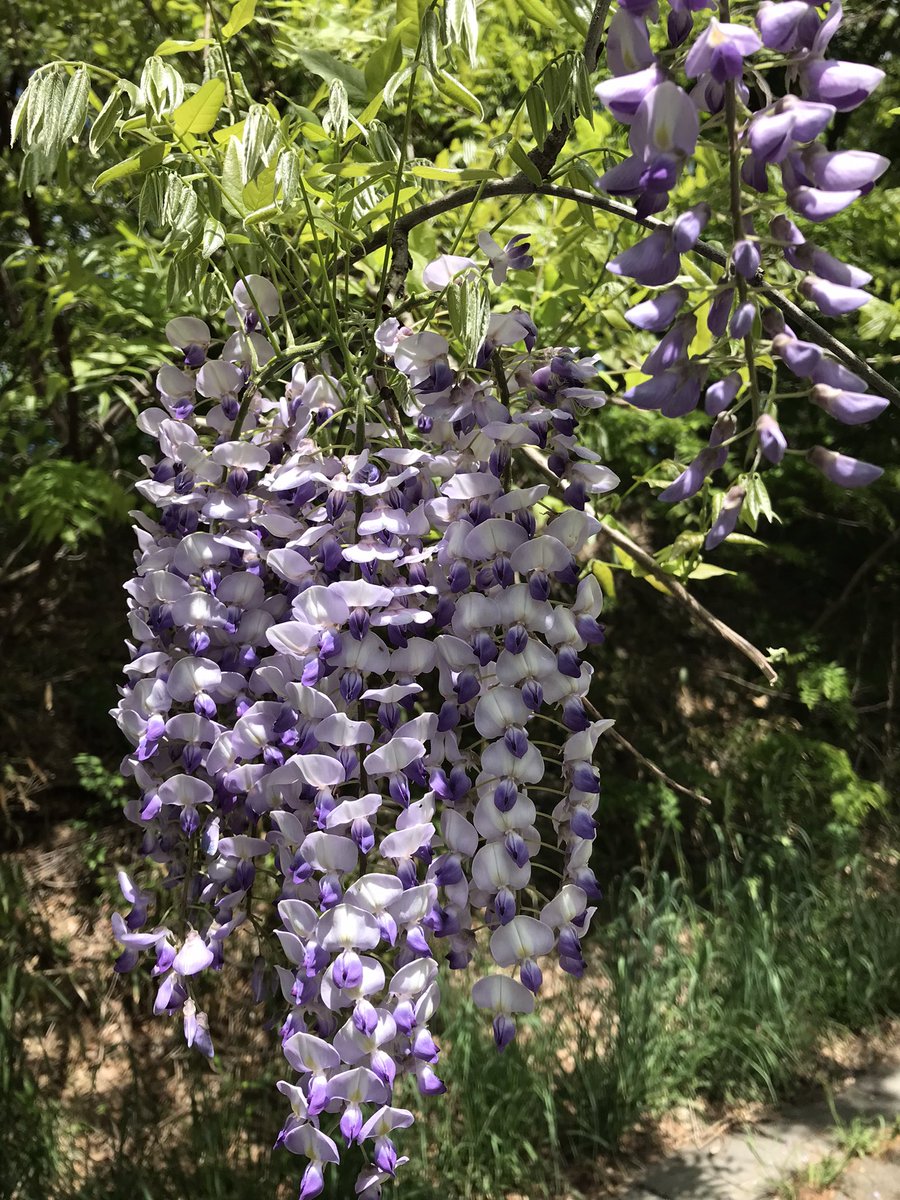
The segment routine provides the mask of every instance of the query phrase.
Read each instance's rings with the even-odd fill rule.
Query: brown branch
[[[687,610],[695,622],[717,634],[741,653],[772,683],[777,679],[777,674],[764,654],[744,637],[711,613],[676,579],[659,565],[651,554],[621,531],[613,528],[599,519],[603,535],[633,558],[649,574],[664,584],[670,597]],[[524,453],[548,479],[558,482],[542,454],[535,447],[523,446]]]

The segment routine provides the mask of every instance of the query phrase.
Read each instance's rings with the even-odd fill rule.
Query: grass
[[[777,1193],[778,1200],[800,1200],[810,1189],[817,1191],[828,1189],[837,1183],[852,1160],[878,1155],[900,1131],[900,1119],[889,1124],[883,1118],[873,1121],[856,1118],[849,1125],[839,1124],[835,1127],[832,1136],[837,1145],[837,1151],[806,1167],[779,1186]]]
[[[685,863],[676,877],[658,869],[624,879],[611,890],[593,925],[588,976],[579,983],[547,978],[552,994],[503,1055],[496,1054],[485,1017],[473,1009],[459,984],[446,987],[439,1028],[448,1096],[425,1101],[409,1096],[422,1115],[402,1145],[413,1161],[399,1174],[399,1200],[497,1200],[514,1192],[534,1198],[559,1194],[575,1163],[588,1176],[596,1156],[615,1153],[640,1121],[689,1098],[729,1101],[782,1096],[811,1071],[823,1032],[836,1026],[859,1030],[900,1008],[900,934],[896,898],[861,856],[824,863],[802,844],[773,839],[737,861],[723,851],[692,877]],[[0,1161],[8,1176],[0,1194],[23,1200],[249,1200],[250,1196],[293,1197],[299,1162],[269,1150],[283,1113],[268,1079],[250,1081],[227,1068],[238,1059],[225,1048],[214,1088],[207,1073],[191,1066],[190,1107],[177,1121],[160,1126],[160,1100],[141,1062],[135,1061],[122,1119],[104,1126],[113,1154],[74,1186],[65,1151],[78,1140],[69,1115],[46,1103],[17,1044],[28,1026],[40,1029],[42,998],[17,968],[25,949],[14,947],[0,958]],[[325,1196],[339,1200],[353,1195],[353,1174],[333,1175]],[[8,923],[22,907],[7,899]]]

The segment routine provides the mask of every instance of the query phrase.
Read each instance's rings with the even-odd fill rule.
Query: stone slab
[[[840,1189],[847,1200],[898,1200],[900,1196],[900,1164],[887,1159],[872,1158],[859,1160],[851,1164],[842,1176],[839,1183]]]
[[[695,1151],[684,1151],[650,1169],[640,1182],[643,1186],[666,1200],[755,1200],[760,1193],[766,1174],[758,1155],[745,1139],[729,1136],[711,1147]]]
[[[872,1072],[862,1076],[842,1095],[850,1104],[870,1105],[878,1105],[877,1111],[886,1117],[900,1116],[900,1068],[882,1072]]]
[[[833,1133],[836,1122],[850,1123],[854,1118],[883,1116],[887,1120],[900,1116],[900,1069],[893,1068],[880,1072],[870,1072],[834,1098],[831,1104],[823,1100],[811,1104],[784,1108],[777,1117],[728,1136],[703,1149],[684,1151],[650,1167],[623,1200],[769,1200],[780,1181],[834,1151]],[[900,1200],[900,1162],[874,1159],[860,1161],[841,1181],[842,1194],[836,1200]]]

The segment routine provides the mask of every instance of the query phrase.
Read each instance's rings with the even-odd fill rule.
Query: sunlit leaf
[[[207,133],[214,125],[223,104],[225,96],[225,84],[221,79],[213,78],[204,83],[193,96],[177,108],[173,114],[174,127],[177,135]]]

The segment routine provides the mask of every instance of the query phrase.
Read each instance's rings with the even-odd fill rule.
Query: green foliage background
[[[408,81],[390,82],[417,45],[426,7],[413,1],[273,0],[207,7],[189,0],[22,0],[0,12],[0,540],[0,626],[5,682],[0,705],[0,836],[14,854],[4,876],[7,988],[0,998],[0,1123],[13,1147],[34,1123],[35,1074],[13,1047],[23,1033],[20,1012],[71,1014],[83,1003],[70,975],[52,975],[65,953],[30,909],[17,859],[51,844],[60,827],[78,834],[77,905],[94,914],[108,904],[112,868],[134,852],[118,814],[124,795],[112,774],[122,747],[107,714],[118,684],[125,626],[121,583],[130,571],[132,486],[147,446],[133,419],[151,401],[166,319],[187,312],[215,320],[237,267],[279,277],[297,343],[330,336],[316,292],[316,253],[339,254],[384,221],[394,199],[392,169],[401,151]],[[703,443],[700,419],[674,422],[611,403],[589,428],[589,439],[624,482],[606,511],[712,611],[774,657],[780,678],[772,689],[723,643],[697,628],[626,556],[603,544],[597,566],[607,594],[608,644],[596,658],[598,692],[623,735],[693,796],[674,790],[624,750],[607,747],[596,869],[610,891],[598,952],[624,1032],[604,1059],[580,1046],[578,1076],[559,1076],[555,1048],[534,1040],[534,1060],[468,1081],[468,1054],[480,1062],[482,1037],[464,1008],[450,1010],[451,1074],[461,1082],[443,1137],[507,1122],[503,1089],[522,1090],[521,1158],[481,1141],[461,1150],[448,1177],[456,1195],[487,1196],[525,1184],[514,1163],[555,1163],[543,1184],[552,1188],[563,1160],[614,1149],[638,1117],[686,1094],[780,1089],[808,1065],[822,1021],[858,1027],[897,1007],[897,955],[882,957],[896,912],[895,803],[900,732],[900,445],[895,411],[869,429],[841,430],[841,448],[887,467],[883,480],[864,493],[841,493],[794,459],[771,490],[776,517],[703,562],[698,549],[715,490],[689,506],[661,507],[654,494]],[[582,188],[623,145],[622,132],[591,106],[570,76],[589,12],[575,0],[485,0],[477,6],[478,54],[466,29],[415,81],[401,212],[467,183],[516,172],[548,121],[542,100],[522,98],[540,75],[548,99],[570,86],[575,134],[560,164],[560,182]],[[650,345],[622,319],[629,297],[603,264],[635,235],[615,219],[571,202],[534,198],[483,201],[469,227],[453,212],[413,231],[412,302],[422,263],[502,221],[504,234],[532,233],[536,273],[517,276],[507,295],[534,314],[545,344],[576,344],[601,354],[613,395]],[[240,1196],[277,1115],[239,1057],[227,1058],[214,1090],[199,1077],[184,1132],[186,1158],[217,1164],[212,1174],[150,1181],[152,1085],[138,1070],[122,1094],[142,1114],[136,1129],[101,1114],[104,1136],[120,1138],[116,1179],[79,1175],[86,1196]],[[92,122],[122,78],[137,86],[155,47],[166,51],[148,88],[178,87],[163,69],[176,66],[188,91],[222,78],[215,139],[193,113],[109,136],[60,141],[46,162],[9,145],[13,110],[34,69],[56,60],[99,67],[81,101]],[[876,300],[833,332],[895,382],[900,321],[900,193],[896,166],[872,194],[821,230],[823,245],[874,272]],[[889,69],[876,101],[838,121],[835,139],[900,160],[897,6],[865,2],[848,6],[839,52]],[[42,1143],[27,1157],[0,1156],[11,1175],[0,1192],[23,1197],[51,1194],[67,1156],[52,1128],[40,1124]],[[833,426],[804,400],[790,412],[790,431],[800,444],[832,444]],[[358,316],[377,304],[381,256],[363,261],[347,303]],[[707,154],[681,189],[684,198],[722,194],[721,165]],[[673,1014],[688,983],[698,995],[695,1027],[673,1028],[657,1014],[661,996]],[[335,79],[367,132],[332,136],[346,121]],[[318,248],[294,174],[301,175],[325,245]],[[406,1195],[427,1195],[428,1146]],[[16,965],[27,959],[49,973],[36,992]],[[728,971],[747,984],[743,1010],[722,984]],[[107,987],[100,972],[80,987],[92,1005]],[[744,934],[767,966],[760,976],[741,952]],[[698,954],[682,962],[675,951],[687,929]],[[291,142],[285,163],[270,151],[277,133]],[[593,1099],[572,1117],[575,1085]],[[232,20],[227,69],[219,40]],[[812,939],[821,957],[801,957]]]

